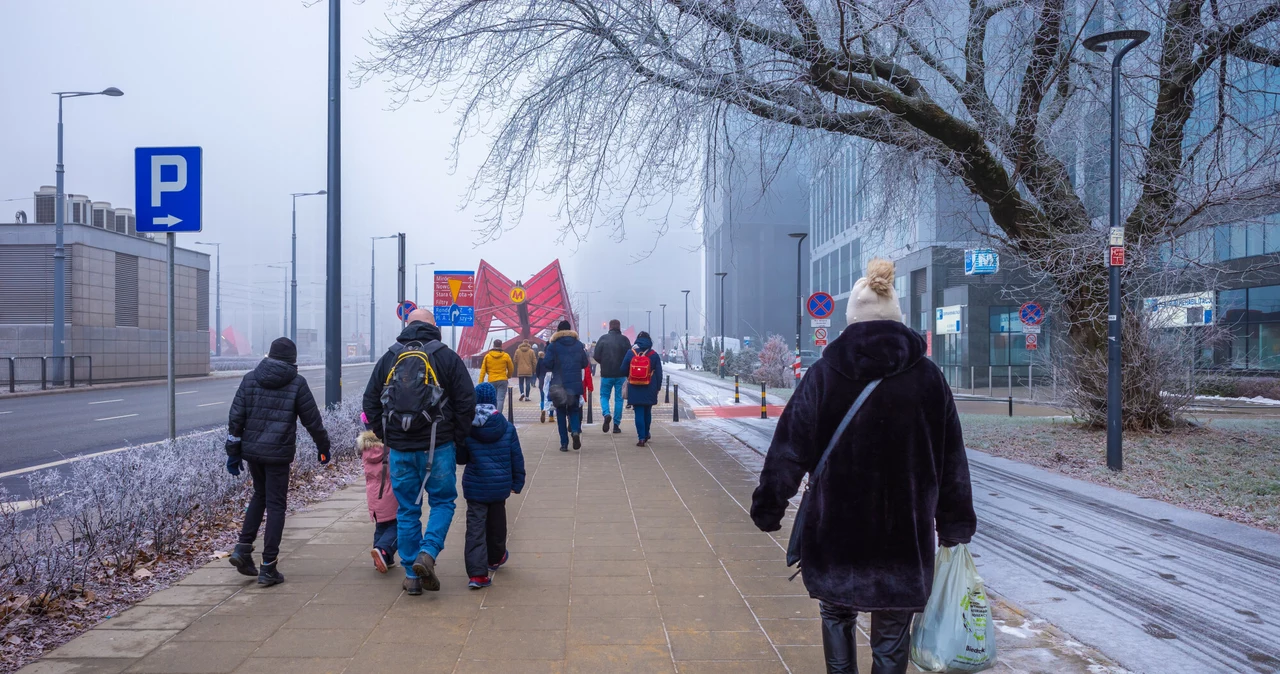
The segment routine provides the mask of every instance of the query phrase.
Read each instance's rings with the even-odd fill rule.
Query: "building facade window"
[[[1050,354],[1050,336],[1047,318],[1041,325],[1041,332],[1038,338],[1038,348],[1035,352],[1026,350],[1026,335],[1019,316],[1020,306],[991,306],[990,311],[989,327],[990,335],[990,364],[995,367],[1012,366],[1025,366],[1033,364],[1033,356],[1046,357]]]
[[[1229,329],[1231,337],[1218,351],[1216,359],[1217,365],[1234,369],[1280,370],[1280,284],[1255,288],[1221,291],[1218,295],[1218,306],[1222,322]]]

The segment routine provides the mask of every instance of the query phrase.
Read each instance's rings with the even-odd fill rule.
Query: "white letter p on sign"
[[[152,155],[151,160],[151,207],[160,207],[163,192],[181,192],[187,186],[187,161],[182,155]],[[167,165],[176,167],[176,178],[172,181],[162,181],[162,167]]]

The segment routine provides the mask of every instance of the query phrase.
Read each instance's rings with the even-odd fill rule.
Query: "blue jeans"
[[[580,404],[575,404],[575,406],[564,408],[554,408],[560,413],[556,415],[556,421],[562,447],[569,445],[569,433],[581,433],[581,428],[582,408]]]
[[[623,395],[623,387],[627,377],[608,377],[601,379],[600,397],[601,411],[603,415],[611,417],[615,425],[621,422],[624,408]],[[610,401],[612,393],[614,411],[611,415]]]
[[[375,527],[373,547],[381,550],[389,556],[394,556],[398,549],[398,533],[397,520],[391,520],[383,522],[378,522]]]
[[[647,405],[633,404],[633,408],[635,419],[635,423],[639,440],[646,440],[651,438],[650,430],[652,422],[652,405]]]
[[[415,577],[411,565],[421,550],[438,560],[454,514],[457,495],[455,452],[454,442],[437,445],[429,474],[427,474],[428,451],[403,452],[391,449],[389,457],[389,470],[392,487],[398,501],[397,526],[399,551],[407,576]],[[426,478],[426,500],[430,510],[425,532],[422,525],[422,504],[419,497]]]

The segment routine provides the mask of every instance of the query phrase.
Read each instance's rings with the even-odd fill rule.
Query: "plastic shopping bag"
[[[924,672],[977,672],[993,667],[996,660],[995,632],[989,601],[967,545],[962,544],[949,548],[940,548],[936,557],[933,588],[924,612],[915,616],[911,636],[911,661]]]

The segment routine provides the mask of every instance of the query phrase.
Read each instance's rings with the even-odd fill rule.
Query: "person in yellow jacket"
[[[487,352],[482,361],[480,370],[479,383],[489,381],[495,388],[497,395],[497,413],[502,414],[508,386],[508,379],[515,375],[515,366],[513,360],[502,348],[502,343],[501,339],[495,339],[492,348]]]

